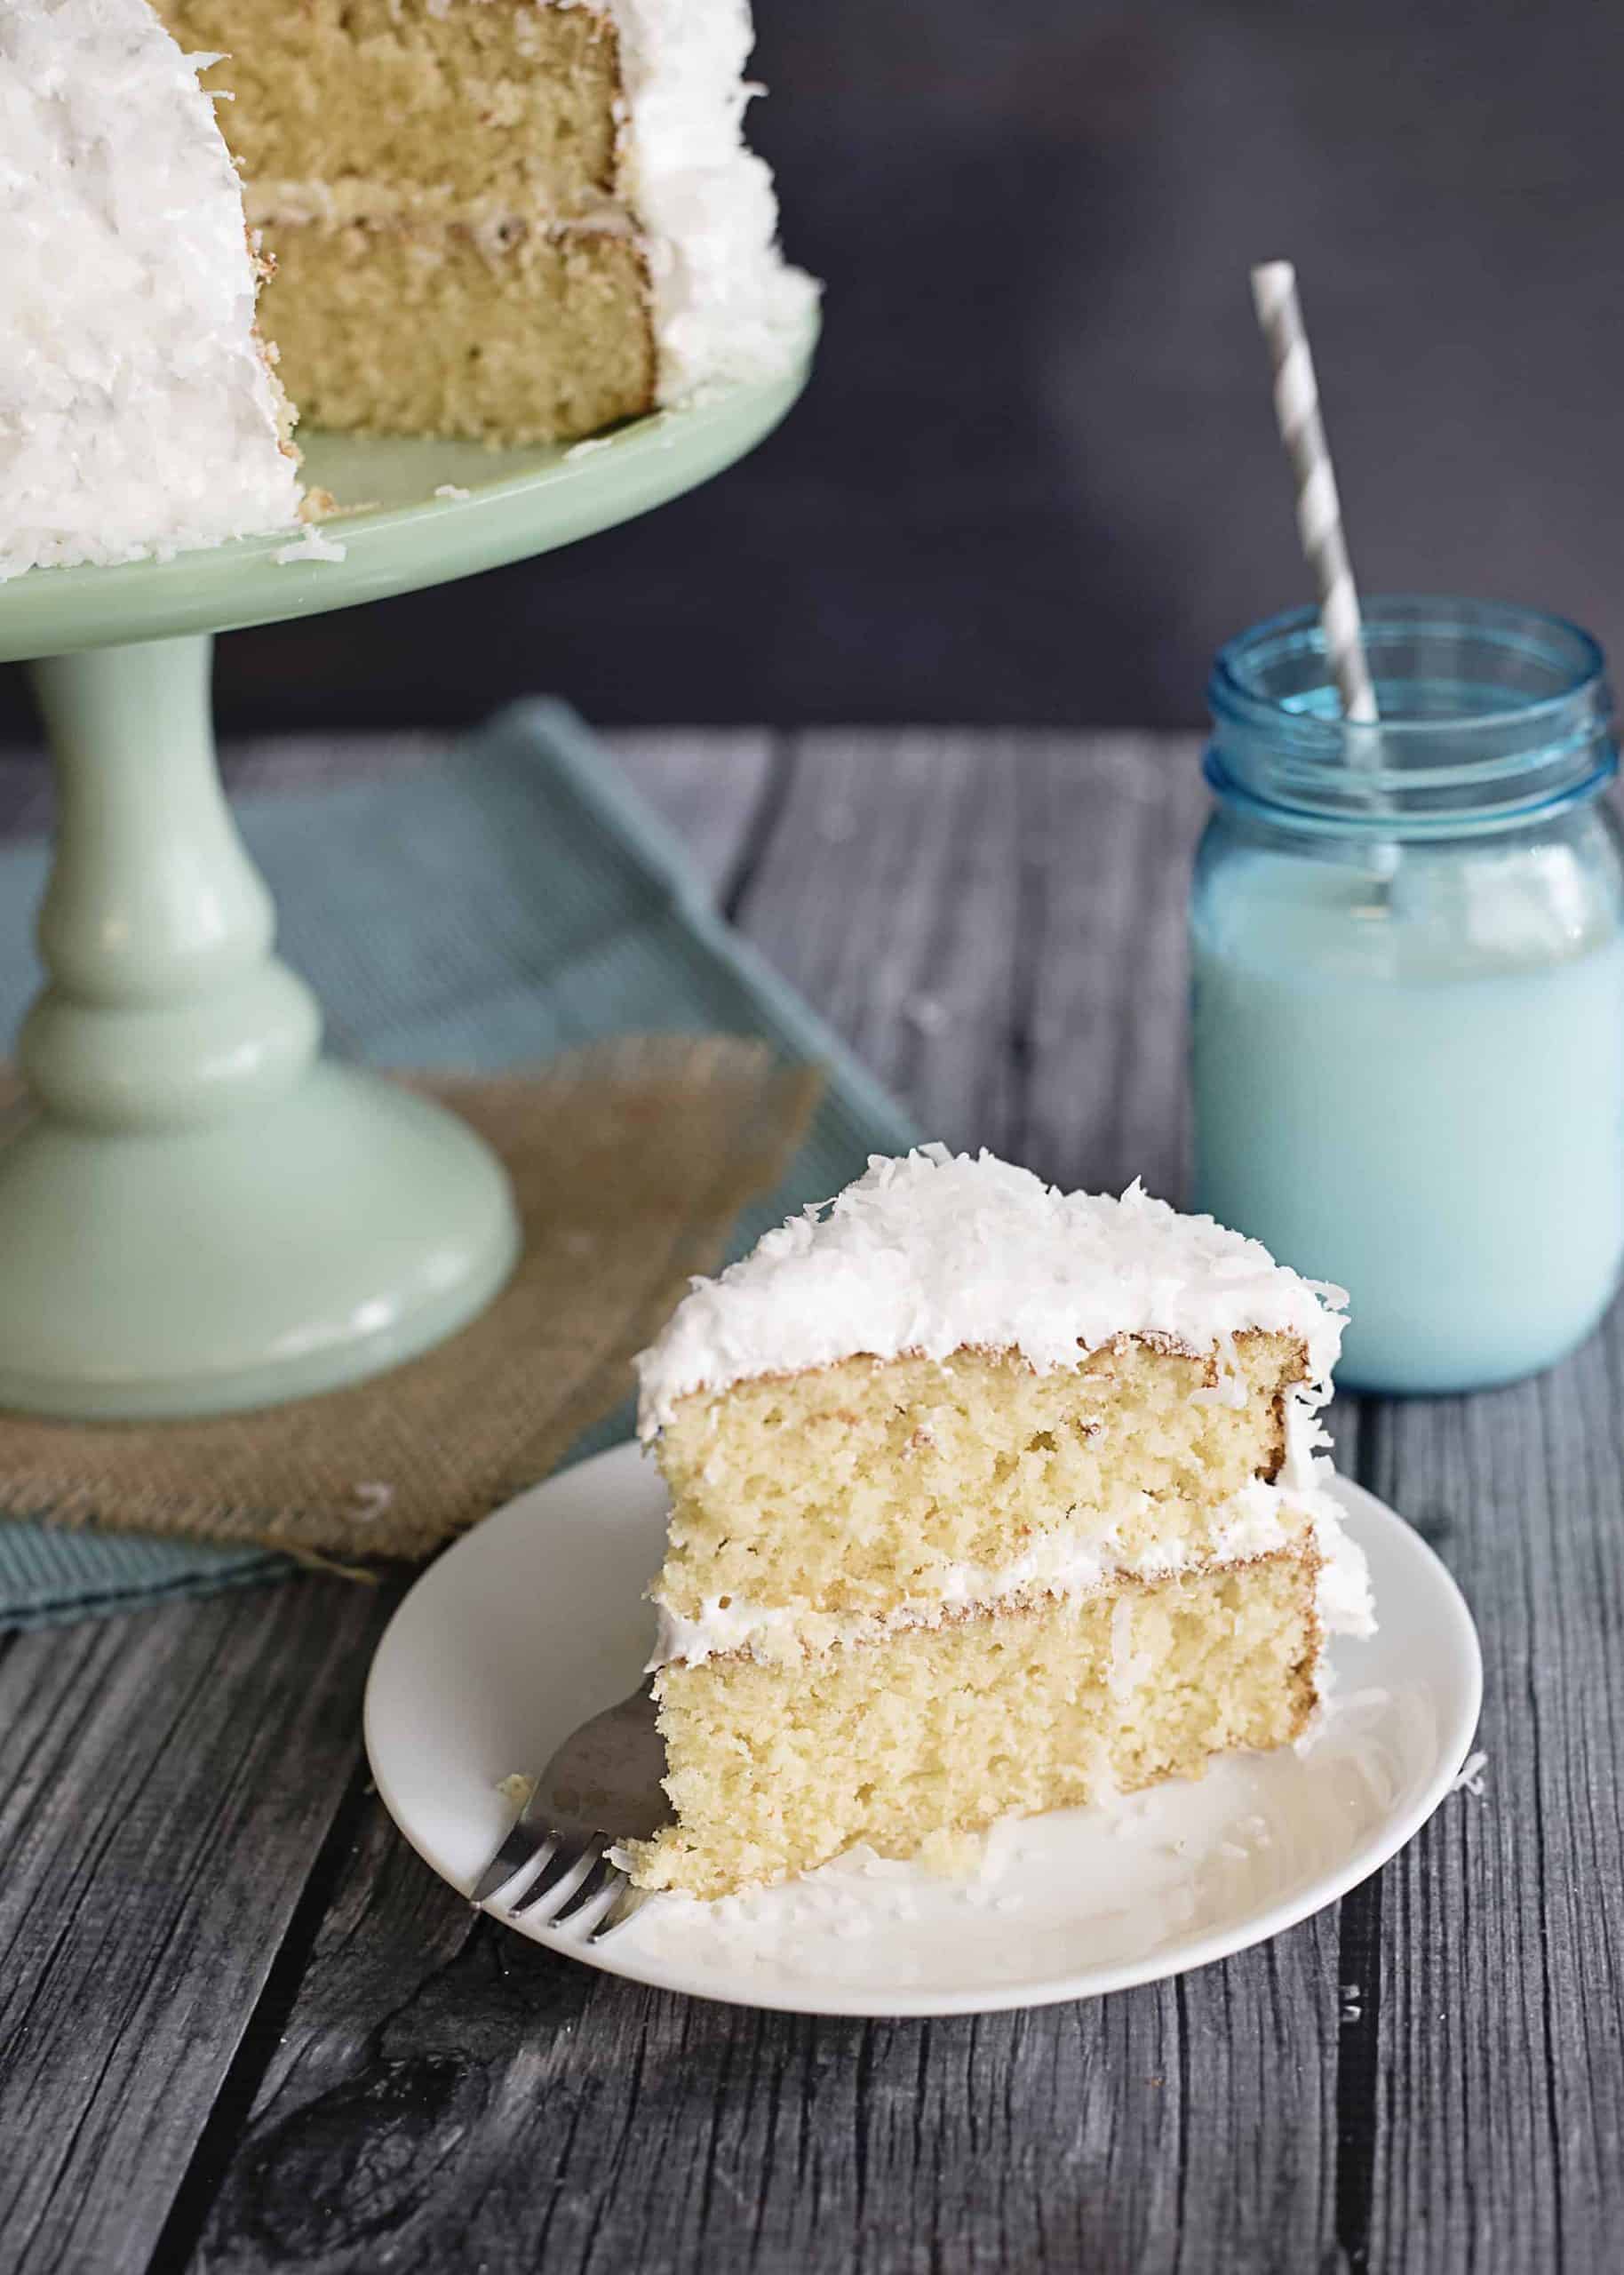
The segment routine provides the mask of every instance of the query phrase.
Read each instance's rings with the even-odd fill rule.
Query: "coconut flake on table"
[[[343,542],[326,535],[313,523],[306,523],[297,540],[278,549],[273,557],[278,566],[308,561],[339,563],[346,558],[346,547]]]
[[[1478,1799],[1484,1799],[1485,1791],[1484,1779],[1488,1758],[1486,1752],[1477,1750],[1469,1752],[1461,1769],[1453,1781],[1449,1790],[1453,1792],[1465,1790]]]

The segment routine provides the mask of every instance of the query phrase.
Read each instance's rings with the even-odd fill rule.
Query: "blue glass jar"
[[[1529,611],[1453,599],[1399,598],[1373,603],[1365,627],[1381,723],[1343,721],[1311,609],[1254,627],[1219,653],[1208,689],[1214,727],[1205,768],[1217,803],[1198,854],[1191,906],[1192,1053],[1197,1206],[1255,1236],[1296,1269],[1348,1289],[1351,1320],[1338,1380],[1363,1389],[1429,1393],[1485,1386],[1544,1369],[1587,1336],[1606,1307],[1624,1262],[1624,878],[1615,824],[1600,795],[1617,768],[1612,704],[1599,648],[1576,627]]]

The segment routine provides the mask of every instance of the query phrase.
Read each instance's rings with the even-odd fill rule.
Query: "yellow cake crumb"
[[[808,1656],[792,1675],[740,1655],[666,1667],[658,1683],[675,1824],[631,1850],[636,1883],[710,1898],[810,1870],[861,1840],[888,1858],[917,1856],[928,1841],[979,1832],[1003,1816],[1087,1803],[1172,1776],[1199,1776],[1211,1755],[1239,1746],[1274,1747],[1301,1734],[1315,1704],[1317,1557],[1311,1549],[1091,1598],[998,1612]]]
[[[917,1859],[922,1869],[935,1877],[948,1880],[960,1880],[974,1874],[983,1863],[986,1851],[985,1832],[940,1827],[927,1834],[919,1848]]]

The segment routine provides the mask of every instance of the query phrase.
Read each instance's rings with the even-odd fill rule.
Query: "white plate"
[[[1482,1667],[1474,1624],[1453,1579],[1410,1527],[1365,1490],[1338,1482],[1351,1530],[1368,1553],[1381,1628],[1373,1640],[1335,1642],[1333,1699],[1320,1737],[1307,1750],[1225,1758],[1200,1783],[1172,1783],[1110,1808],[1059,1812],[998,1828],[975,1881],[933,1880],[919,1868],[848,1857],[792,1885],[711,1906],[660,1897],[597,1947],[519,1918],[514,1928],[590,1966],[674,1991],[765,2008],[853,2015],[950,2015],[1080,1998],[1182,1972],[1260,1942],[1325,1906],[1373,1872],[1413,1836],[1452,1789],[1479,1714]],[[506,1776],[537,1770],[571,1728],[634,1688],[653,1629],[642,1591],[661,1559],[665,1501],[657,1476],[629,1444],[588,1460],[534,1489],[483,1522],[430,1568],[404,1600],[378,1647],[367,1688],[364,1729],[371,1768],[385,1804],[413,1847],[459,1892],[467,1892],[505,1833],[513,1812],[497,1788]]]

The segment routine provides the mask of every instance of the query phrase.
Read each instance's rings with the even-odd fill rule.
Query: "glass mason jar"
[[[1349,1289],[1350,1321],[1338,1380],[1363,1389],[1441,1393],[1505,1382],[1548,1366],[1591,1331],[1607,1305],[1624,1261],[1624,877],[1615,826],[1600,794],[1617,769],[1612,702],[1597,644],[1572,624],[1509,606],[1424,596],[1374,602],[1365,623],[1380,723],[1342,719],[1315,611],[1306,609],[1254,627],[1219,652],[1208,688],[1214,728],[1205,770],[1217,803],[1198,855],[1191,909],[1196,1206],[1262,1240],[1283,1262]]]

